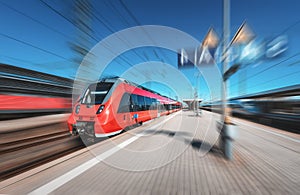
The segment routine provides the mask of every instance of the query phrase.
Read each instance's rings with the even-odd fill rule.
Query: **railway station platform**
[[[201,116],[197,116],[191,111],[181,111],[167,116],[160,117],[121,134],[107,139],[19,175],[1,182],[0,189],[0,194],[112,194],[298,194],[300,190],[300,135],[291,133],[240,119],[235,118],[234,122],[238,125],[238,135],[234,143],[234,157],[232,161],[226,160],[218,146],[218,133],[216,129],[216,124],[220,116],[203,110]]]

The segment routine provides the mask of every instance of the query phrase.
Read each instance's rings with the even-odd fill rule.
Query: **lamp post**
[[[235,34],[232,40],[229,43],[230,37],[230,0],[223,0],[223,47],[222,60],[223,58],[222,65],[223,80],[222,95],[222,111],[224,122],[220,133],[221,137],[221,147],[223,151],[226,158],[230,160],[233,158],[233,147],[232,143],[236,135],[236,125],[233,124],[231,120],[231,111],[227,104],[227,94],[229,94],[228,87],[228,78],[238,71],[240,67],[240,64],[235,64],[228,68],[229,63],[230,59],[229,49],[231,45],[236,44],[245,44],[252,40],[255,36],[254,34],[246,23],[246,22],[243,23]]]
[[[230,36],[230,0],[223,0],[223,39],[222,44],[223,42],[222,65],[223,82],[222,93],[222,105],[223,125],[220,132],[221,139],[220,140],[220,146],[223,151],[226,158],[230,160],[232,160],[233,156],[232,152],[233,148],[232,143],[233,139],[232,132],[232,124],[230,118],[231,114],[227,105],[227,96],[228,92],[227,85],[227,80],[231,74],[233,74],[234,73],[227,72],[227,67],[229,63],[229,56],[228,52]]]
[[[230,31],[230,0],[223,0],[223,44],[223,56],[222,71],[223,75],[225,75],[229,61],[228,51]],[[227,103],[226,100],[228,91],[227,90],[227,79],[225,80],[223,80],[222,97],[222,113],[224,117],[224,121],[225,123],[230,122],[229,115],[227,107]]]
[[[245,22],[241,25],[231,41],[230,40],[230,0],[223,0],[223,38],[221,47],[222,51],[221,58],[222,67],[222,71],[223,81],[222,79],[223,86],[221,90],[222,98],[222,123],[218,123],[217,127],[220,132],[221,149],[222,149],[226,158],[231,160],[233,158],[232,151],[232,142],[235,137],[236,126],[232,123],[231,118],[231,111],[227,104],[227,96],[229,93],[227,85],[228,85],[228,80],[232,75],[238,71],[240,67],[239,63],[235,64],[228,68],[230,60],[230,55],[229,50],[232,45],[237,44],[246,44],[254,38],[254,34]],[[194,54],[195,59],[195,63],[189,63],[188,57],[190,54],[183,49],[178,53],[178,68],[185,66],[193,65],[193,67],[203,65],[207,65],[215,63],[214,55],[217,48],[219,44],[219,39],[213,28],[210,28],[208,32],[202,42],[200,48],[200,53],[199,55],[197,49]],[[195,101],[193,102],[198,104],[198,95],[196,90],[195,91],[194,95]],[[196,112],[198,115],[198,108]],[[196,89],[199,88],[196,85]],[[195,104],[194,105],[194,111],[195,110]]]

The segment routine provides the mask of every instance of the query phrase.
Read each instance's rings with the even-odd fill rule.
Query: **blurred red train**
[[[179,102],[159,94],[153,91],[137,85],[120,78],[107,78],[109,79],[104,79],[96,83],[90,84],[78,100],[74,107],[72,114],[68,120],[68,127],[72,135],[85,135],[91,137],[102,137],[111,136],[119,133],[127,127],[137,124],[141,124],[144,122],[160,116],[169,114],[180,110],[182,104]]]
[[[53,75],[6,64],[0,64],[0,120],[4,120],[16,118],[33,116],[45,114],[50,114],[70,112],[72,108],[72,92],[73,80]]]

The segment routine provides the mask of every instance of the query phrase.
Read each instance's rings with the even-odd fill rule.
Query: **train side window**
[[[146,110],[150,110],[150,109],[152,102],[151,98],[147,97],[145,97],[146,109]]]
[[[153,110],[157,110],[158,109],[159,101],[158,103],[157,99],[153,98],[152,100]]]
[[[138,99],[139,111],[141,111],[145,110],[145,103],[144,96],[138,95]]]
[[[130,94],[126,93],[125,92],[121,99],[118,110],[118,113],[125,113],[130,111]]]
[[[163,112],[164,110],[164,108],[163,104],[161,104],[158,100],[157,103],[157,108],[159,113]]]
[[[166,104],[162,104],[164,105],[164,109],[167,111],[170,110],[170,105]]]
[[[151,104],[150,109],[153,110],[157,110],[157,100],[154,98],[149,99],[151,100]]]
[[[132,107],[130,111],[133,112],[140,110],[139,109],[139,107],[138,98],[136,94],[131,94],[131,101]]]

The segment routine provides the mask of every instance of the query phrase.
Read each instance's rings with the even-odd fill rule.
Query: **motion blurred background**
[[[117,1],[69,0],[64,1],[32,0],[24,2],[17,0],[8,1],[0,0],[1,17],[6,19],[1,21],[2,29],[0,35],[1,89],[0,110],[2,119],[40,114],[70,112],[72,105],[71,100],[73,81],[83,58],[91,48],[106,37],[120,30],[140,25],[162,25],[172,27],[187,33],[201,41],[203,40],[208,31],[212,26],[220,41],[222,38],[222,1],[195,1],[191,0],[183,2],[165,1],[151,1],[121,0]],[[290,124],[299,120],[299,80],[300,70],[299,61],[300,53],[299,44],[300,18],[298,10],[299,2],[291,0],[287,1],[240,1],[232,0],[230,13],[231,17],[231,40],[245,20],[248,27],[244,30],[245,35],[251,37],[251,41],[246,44],[233,45],[230,50],[231,57],[230,65],[239,64],[239,70],[229,80],[229,90],[228,97],[235,113],[247,117],[251,116],[257,119],[266,118],[265,122],[270,123],[278,119]],[[178,68],[177,53],[165,49],[153,47],[144,47],[130,50],[114,59],[104,72],[102,77],[119,76],[132,67],[142,62],[155,61],[165,63]],[[200,73],[195,73],[195,68],[184,68],[180,70],[186,77],[194,89],[186,89],[184,97],[178,97],[170,88],[156,82],[142,83],[147,87],[175,99],[193,98],[198,97],[202,99],[201,107],[220,104],[220,94],[211,94],[206,81]],[[223,43],[219,43],[214,54],[216,62],[221,70],[220,49]],[[149,78],[155,80],[157,76],[148,72],[136,76]],[[159,76],[165,75],[165,72],[159,72]],[[134,81],[134,77],[127,78]]]

